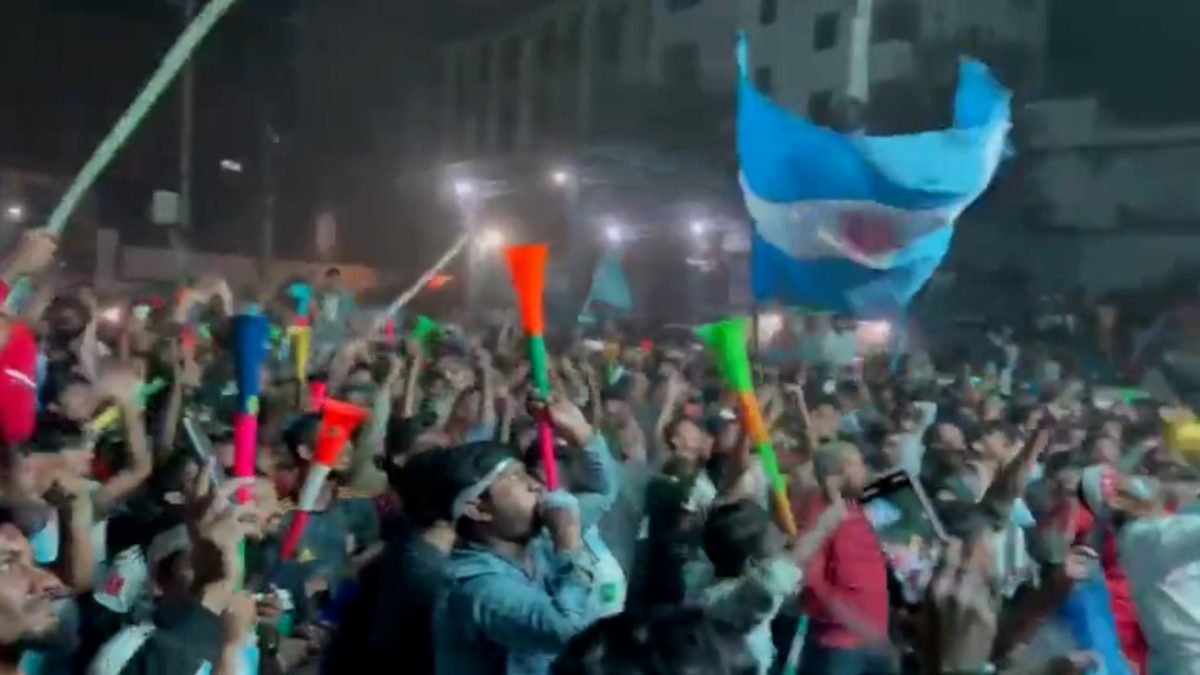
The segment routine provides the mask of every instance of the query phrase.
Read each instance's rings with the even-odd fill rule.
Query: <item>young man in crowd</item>
[[[437,673],[447,675],[504,672],[514,675],[542,675],[569,641],[598,617],[592,598],[593,558],[584,554],[583,529],[578,501],[567,492],[548,492],[503,445],[485,442],[465,445],[449,450],[463,486],[454,499],[453,514],[463,543],[450,557],[448,589],[433,615]],[[553,405],[547,408],[559,434],[578,447],[603,440],[591,427]]]
[[[27,675],[21,668],[22,657],[34,650],[56,649],[70,639],[63,633],[56,605],[67,595],[66,588],[56,576],[35,564],[30,543],[18,525],[18,514],[8,508],[0,507],[0,675]]]
[[[889,606],[887,561],[876,535],[859,502],[867,477],[865,462],[859,449],[847,442],[835,442],[819,447],[813,459],[813,470],[818,484],[836,486],[847,505],[846,515],[812,558],[805,573],[805,591],[811,624],[802,659],[807,671],[820,675],[885,675],[898,672],[889,638]]]

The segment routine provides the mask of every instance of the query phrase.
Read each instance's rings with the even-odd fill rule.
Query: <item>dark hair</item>
[[[453,469],[448,464],[453,460],[449,452],[437,450],[430,450],[411,457],[399,472],[398,491],[401,497],[405,514],[416,529],[426,529],[440,521],[453,521],[452,507],[455,497],[462,488],[452,482],[450,475]]]
[[[1011,443],[1015,441],[1017,436],[1014,428],[1006,422],[998,420],[992,420],[983,422],[976,426],[970,429],[971,434],[967,442],[974,442],[996,433],[1003,434],[1006,440]]]
[[[337,267],[328,267],[325,272],[325,278],[336,277],[341,277],[341,270]]]
[[[706,430],[704,426],[699,422],[688,416],[681,410],[674,413],[662,430],[662,440],[667,447],[673,450],[677,449],[675,445],[674,437],[679,427],[687,422],[695,425],[702,430]]]
[[[706,616],[701,610],[692,608],[673,608],[643,613],[626,612],[597,622],[573,639],[551,669],[552,675],[681,675],[699,673],[710,675],[750,675],[758,673],[758,665],[738,632]]]
[[[44,412],[38,415],[34,433],[28,444],[30,451],[44,453],[55,453],[60,451],[65,447],[80,443],[84,437],[84,429],[82,425],[62,415],[52,412]]]
[[[761,506],[749,500],[745,499],[717,506],[709,515],[704,529],[703,542],[704,549],[718,578],[732,578],[742,575],[749,564],[767,558],[766,542],[770,527],[770,517]]]
[[[314,450],[321,423],[321,415],[317,413],[307,413],[292,421],[283,432],[284,445],[292,459],[300,465],[307,464],[308,460],[300,455],[299,450],[302,446]]]

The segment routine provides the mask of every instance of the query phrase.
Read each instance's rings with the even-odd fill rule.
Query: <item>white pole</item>
[[[850,28],[850,46],[849,63],[846,93],[848,99],[864,105],[870,101],[870,75],[869,68],[874,0],[853,0],[854,5]]]
[[[455,243],[434,265],[421,275],[417,281],[394,301],[378,322],[380,326],[393,316],[410,301],[429,283],[432,278],[443,270],[465,247],[472,237],[472,231],[465,231]]]

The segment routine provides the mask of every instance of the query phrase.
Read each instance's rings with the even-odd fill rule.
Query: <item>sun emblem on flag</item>
[[[840,215],[840,244],[849,251],[860,256],[875,257],[890,253],[899,247],[896,240],[894,219],[887,214],[868,210],[847,210]]]

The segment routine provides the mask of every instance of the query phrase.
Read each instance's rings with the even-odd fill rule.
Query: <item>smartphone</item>
[[[917,540],[926,545],[947,541],[945,530],[921,484],[903,469],[897,469],[878,477],[865,487],[862,500],[868,517],[882,544],[907,545]]]
[[[224,470],[217,458],[211,442],[208,436],[189,412],[184,412],[182,416],[182,423],[188,439],[188,444],[198,462],[209,470],[214,486],[224,482],[225,478]]]

